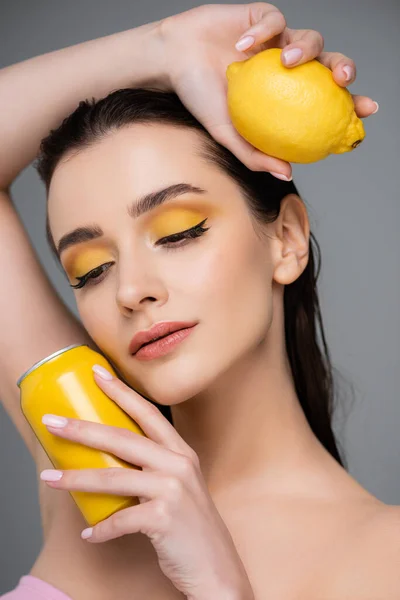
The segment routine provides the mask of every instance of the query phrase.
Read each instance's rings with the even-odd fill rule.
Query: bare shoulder
[[[357,543],[365,573],[370,589],[370,593],[374,592],[377,598],[394,600],[400,598],[400,506],[390,505],[381,502],[369,516],[361,529]]]
[[[339,536],[333,548],[334,552],[329,555],[328,568],[324,573],[329,575],[324,578],[324,593],[330,592],[329,599],[352,598],[359,600],[400,600],[400,507],[385,504],[377,499],[373,500],[354,504],[349,510],[352,519],[346,521],[346,531],[343,536]]]
[[[388,559],[392,556],[396,564],[396,567],[400,578],[400,506],[383,504],[376,512],[367,526],[367,535],[370,537],[371,543],[375,542],[376,548],[386,555]]]

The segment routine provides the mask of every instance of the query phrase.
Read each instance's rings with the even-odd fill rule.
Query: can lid
[[[83,346],[87,346],[87,344],[74,344],[63,348],[55,352],[41,360],[37,362],[20,376],[20,377],[17,381],[17,386],[20,387],[20,384],[24,378],[34,370],[51,359],[73,348]]]

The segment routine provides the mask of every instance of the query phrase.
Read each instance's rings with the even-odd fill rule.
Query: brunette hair
[[[42,140],[35,167],[48,192],[52,176],[59,161],[68,152],[79,151],[97,142],[110,132],[134,123],[158,124],[163,123],[197,130],[200,135],[200,157],[219,168],[236,182],[256,223],[273,222],[279,215],[281,200],[289,193],[300,194],[293,182],[284,182],[264,171],[254,171],[248,168],[225,147],[218,143],[187,109],[175,93],[149,88],[127,88],[114,91],[104,98],[81,101],[76,109]],[[299,401],[312,430],[320,442],[341,465],[347,468],[332,427],[333,412],[336,407],[336,385],[333,378],[333,368],[325,336],[317,290],[317,281],[321,265],[319,244],[310,232],[309,258],[306,268],[294,282],[284,287],[284,303],[285,343]],[[56,259],[60,262],[51,232],[47,211],[46,218],[46,234],[48,243]],[[156,404],[172,424],[170,408]]]

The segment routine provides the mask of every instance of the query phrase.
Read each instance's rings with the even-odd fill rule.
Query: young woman
[[[235,133],[226,111],[225,72],[227,65],[269,46],[302,50],[301,62],[316,58],[330,68],[339,85],[345,86],[356,77],[352,60],[338,53],[323,53],[323,39],[319,32],[288,30],[282,13],[273,5],[259,3],[244,5],[206,5],[154,23],[38,57],[3,69],[0,74],[1,128],[0,268],[8,290],[1,295],[0,397],[34,457],[41,479],[40,494],[45,544],[32,569],[4,599],[51,598],[59,600],[166,599],[361,599],[398,597],[399,508],[386,505],[360,486],[346,471],[331,428],[333,381],[316,291],[317,270],[306,208],[293,183],[281,181],[266,171],[291,176],[289,164],[256,151]],[[113,363],[121,377],[108,380],[94,374],[97,384],[141,426],[147,437],[127,435],[124,430],[93,423],[47,416],[46,423],[53,434],[114,453],[142,469],[72,470],[56,474],[19,410],[18,377],[34,363],[62,347],[81,342],[101,351]],[[44,135],[36,167],[48,193],[47,231],[49,242],[74,291],[82,326],[62,303],[40,267],[10,199],[10,187],[17,174],[36,157]],[[140,504],[111,516],[87,533],[82,517],[67,490],[75,489],[139,496]],[[162,322],[182,331],[180,343],[142,353],[132,346],[135,334]],[[357,114],[365,118],[377,109],[371,98],[354,96]],[[235,42],[250,29],[256,44],[246,52],[235,49]],[[317,342],[317,324],[322,335],[323,350]]]

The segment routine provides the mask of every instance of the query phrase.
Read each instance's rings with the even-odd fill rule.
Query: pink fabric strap
[[[5,600],[72,600],[71,598],[52,585],[34,576],[28,574],[21,577],[16,588],[5,594],[0,596],[0,599]]]

